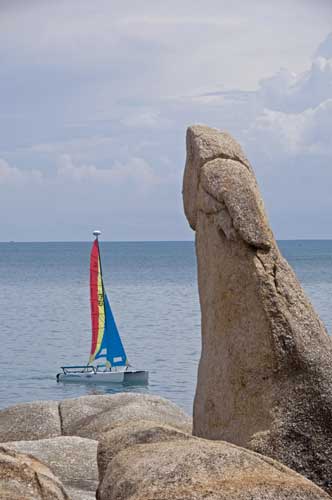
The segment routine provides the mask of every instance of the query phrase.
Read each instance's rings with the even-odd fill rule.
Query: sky
[[[332,2],[328,0],[277,0],[258,0],[154,1],[134,2],[126,0],[58,0],[52,3],[41,0],[0,0],[0,241],[89,241],[93,229],[101,229],[104,240],[187,240],[195,237],[183,214],[181,190],[185,156],[185,131],[190,124],[201,123],[227,131],[239,141],[254,168],[273,230],[277,239],[332,238]]]

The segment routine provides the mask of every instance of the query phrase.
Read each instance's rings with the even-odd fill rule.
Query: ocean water
[[[157,394],[170,399],[191,413],[196,381],[196,374],[200,351],[200,316],[196,277],[196,263],[193,242],[161,242],[119,243],[101,242],[104,280],[113,311],[131,364],[150,371],[150,383],[148,387],[120,388],[56,383],[55,376],[61,365],[87,363],[90,347],[89,258],[91,243],[0,243],[0,408],[20,402],[41,399],[59,399],[88,394],[111,393],[117,390],[133,390]],[[282,241],[278,243],[282,252],[296,271],[298,277],[329,331],[332,332],[332,241]]]

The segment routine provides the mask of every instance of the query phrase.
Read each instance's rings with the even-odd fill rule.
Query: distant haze
[[[181,240],[194,238],[182,210],[181,187],[185,156],[185,132],[188,124],[203,123],[228,131],[241,143],[255,170],[273,230],[278,239],[315,238],[332,238],[332,2],[328,0],[263,1],[223,0],[158,2],[150,0],[139,3],[127,1],[92,0],[46,2],[42,0],[1,0],[0,5],[0,212],[2,241],[89,240],[93,229],[101,229],[105,240]]]

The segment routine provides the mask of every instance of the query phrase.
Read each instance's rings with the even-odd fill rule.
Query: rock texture
[[[33,457],[18,453],[3,446],[0,446],[0,496],[1,500],[69,500],[69,497],[61,483],[46,466]]]
[[[183,193],[185,213],[191,226],[196,232],[196,249],[198,265],[198,280],[202,319],[202,349],[194,407],[194,435],[212,439],[223,439],[252,449],[277,459],[303,474],[332,493],[332,344],[324,327],[304,293],[293,271],[280,253],[268,223],[253,171],[239,145],[226,133],[203,126],[192,126],[187,131],[187,158],[184,177]]]
[[[113,429],[118,426],[144,419],[148,414],[148,419],[163,424],[169,425],[187,431],[191,431],[192,425],[191,419],[178,407],[173,403],[165,399],[158,396],[148,394],[128,393],[119,393],[108,396],[88,396],[75,399],[64,400],[60,405],[60,410],[62,417],[62,426],[64,435],[75,435],[85,437],[92,439],[99,439],[104,433]]]
[[[314,484],[289,469],[274,461],[247,450],[242,449],[228,443],[219,443],[191,437],[186,440],[173,440],[161,442],[128,446],[128,441],[124,442],[124,448],[119,447],[118,452],[110,463],[98,491],[97,499],[102,500],[196,500],[206,499],[213,500],[320,500],[331,498]]]
[[[47,471],[46,464],[58,478],[59,487],[61,479],[71,500],[93,500],[99,480],[97,462],[97,439],[102,441],[100,456],[100,470],[105,471],[117,448],[124,446],[124,442],[129,433],[128,443],[149,442],[156,440],[162,441],[171,436],[175,440],[189,438],[183,431],[192,432],[192,420],[179,408],[171,402],[155,395],[132,393],[122,393],[113,395],[88,396],[56,402],[52,401],[40,401],[16,405],[0,411],[0,440],[6,448],[8,457],[14,456],[17,451],[27,453],[36,459],[35,463],[43,462]],[[15,481],[16,466],[11,473],[10,486],[4,475],[0,477],[0,498],[34,498],[33,496],[15,497],[13,488],[17,481],[18,488],[24,489],[19,472]],[[33,482],[31,492],[35,491],[35,483]],[[3,465],[0,459],[0,470]],[[4,496],[8,489],[8,497]],[[43,498],[36,495],[36,499]]]
[[[0,411],[0,442],[16,440],[30,440],[47,438],[61,435],[61,428],[58,405],[57,401],[34,401],[36,402],[24,403],[13,406]]]
[[[142,420],[125,424],[103,434],[98,445],[98,466],[100,482],[102,482],[109,465],[115,456],[121,451],[137,444],[144,444],[168,441],[187,440],[192,438],[192,435],[184,432],[172,427],[164,425],[152,421]],[[147,413],[146,418],[150,417]]]
[[[4,443],[5,448],[28,454],[33,456],[48,466],[56,477],[57,476],[64,485],[66,490],[73,500],[91,499],[95,498],[95,494],[98,484],[97,451],[97,441],[73,436],[60,436],[60,437],[30,441],[19,441]]]
[[[98,480],[97,499],[102,500],[159,500],[163,499],[190,500],[205,498],[213,500],[253,500],[316,500],[330,497],[314,484],[273,460],[224,442],[209,441],[191,436],[191,420],[174,404],[158,396],[125,393],[111,396],[90,396],[59,402],[57,407],[61,433],[76,433],[98,437],[98,474],[96,456],[97,441],[81,437],[66,435],[43,439],[13,441],[0,445],[0,498],[9,500],[51,500],[66,499],[77,500],[93,500],[96,496],[96,488]],[[22,419],[26,415],[29,429],[33,423],[29,419],[26,405],[20,405],[22,418],[17,407],[3,410],[4,415],[13,413],[18,424],[17,433],[11,428],[11,436],[22,436]],[[31,404],[36,421],[40,422],[49,402],[39,402],[40,416],[36,411],[36,406]],[[23,455],[17,451],[30,454]]]

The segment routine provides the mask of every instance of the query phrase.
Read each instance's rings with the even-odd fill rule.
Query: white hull
[[[118,371],[96,372],[83,372],[63,373],[59,373],[57,376],[57,382],[74,383],[89,383],[96,384],[94,383],[121,384],[148,384],[148,371],[138,370],[128,370],[124,371]]]

